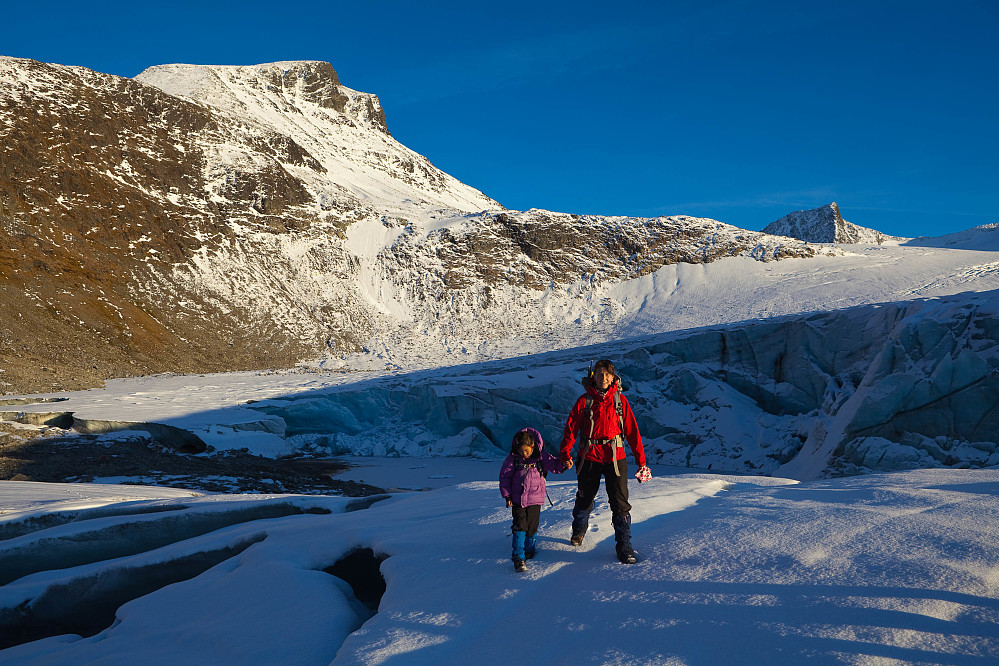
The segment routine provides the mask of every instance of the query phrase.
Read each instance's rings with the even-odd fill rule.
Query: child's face
[[[524,444],[520,446],[519,451],[522,457],[526,459],[532,457],[534,450],[534,446],[530,444]]]

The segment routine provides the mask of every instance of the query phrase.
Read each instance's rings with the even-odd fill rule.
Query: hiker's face
[[[614,375],[604,368],[599,368],[593,373],[597,388],[603,391],[607,390],[610,387],[614,380]]]
[[[522,457],[526,459],[531,457],[534,451],[534,446],[529,444],[525,444],[520,446],[520,453]]]

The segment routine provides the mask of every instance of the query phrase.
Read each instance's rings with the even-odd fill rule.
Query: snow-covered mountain
[[[792,212],[764,228],[763,233],[796,238],[815,243],[835,243],[850,244],[871,243],[875,244],[896,243],[909,239],[887,235],[878,231],[853,224],[843,219],[837,203],[833,202],[819,208]]]
[[[993,223],[978,226],[973,228],[936,237],[918,237],[910,240],[904,245],[916,247],[947,248],[969,250],[979,250],[999,251],[999,223]]]
[[[391,138],[377,97],[343,87],[327,62],[293,62],[244,67],[169,65],[151,68],[134,80],[28,60],[3,57],[0,61],[0,224],[3,310],[17,313],[4,330],[0,391],[36,391],[97,385],[106,378],[166,371],[197,372],[289,366],[304,359],[335,358],[354,351],[403,349],[390,360],[427,364],[421,357],[462,359],[500,357],[524,335],[540,335],[557,326],[571,345],[612,327],[616,312],[592,294],[594,285],[628,280],[676,262],[708,262],[733,255],[765,260],[817,256],[820,247],[683,216],[650,219],[585,217],[541,211],[513,212],[451,177]],[[510,317],[510,308],[538,305],[540,316]]]
[[[356,284],[360,262],[344,246],[344,230],[360,219],[373,218],[394,226],[407,216],[450,215],[501,207],[477,191],[454,180],[390,138],[376,97],[342,88],[329,64],[291,63],[285,91],[265,82],[283,68],[239,69],[166,67],[146,73],[156,81],[181,81],[178,70],[188,71],[192,96],[197,83],[217,84],[204,92],[229,92],[225,108],[184,100],[148,84],[77,68],[4,57],[0,62],[0,214],[3,248],[4,311],[19,313],[6,327],[3,362],[8,391],[93,385],[108,377],[166,370],[197,371],[290,365],[305,357],[360,348],[371,333],[373,311]],[[50,368],[42,378],[32,367]]]
[[[165,65],[150,67],[134,79],[209,108],[233,128],[248,124],[273,141],[296,145],[313,159],[301,164],[286,162],[281,166],[302,183],[323,211],[353,211],[355,215],[413,216],[414,210],[435,208],[467,212],[503,208],[498,203],[434,167],[427,159],[391,138],[378,96],[343,87],[330,63],[300,60],[242,67],[232,66]],[[237,155],[237,144],[208,144],[204,181],[210,185],[233,177],[236,170],[258,171],[253,162],[260,162],[252,150]]]

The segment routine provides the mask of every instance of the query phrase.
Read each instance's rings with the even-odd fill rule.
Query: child
[[[512,557],[515,571],[520,572],[526,571],[525,560],[533,558],[536,552],[536,533],[539,526],[541,506],[546,499],[546,484],[543,472],[562,473],[571,466],[571,460],[566,466],[554,456],[543,451],[543,441],[539,432],[532,428],[524,428],[514,435],[510,453],[503,462],[499,478],[501,496],[505,499],[507,507],[512,507],[513,527],[513,550]]]

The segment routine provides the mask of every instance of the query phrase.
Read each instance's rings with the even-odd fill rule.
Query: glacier
[[[558,443],[568,410],[582,390],[580,381],[590,363],[602,357],[614,360],[639,423],[650,462],[667,466],[741,474],[774,475],[802,480],[927,467],[960,468],[999,465],[996,434],[999,430],[999,291],[984,291],[729,323],[633,337],[565,350],[544,351],[492,361],[405,371],[364,372],[303,367],[281,372],[194,376],[157,376],[115,381],[108,389],[65,394],[60,418],[89,429],[98,422],[106,439],[136,431],[174,449],[197,441],[206,455],[234,450],[270,457],[331,456],[426,458],[464,456],[487,460],[504,454],[513,432],[528,424],[539,429],[548,442]],[[51,403],[18,406],[18,414],[49,413]]]
[[[284,422],[286,439],[297,449],[315,454],[367,456],[496,456],[508,448],[507,435],[528,423],[539,428],[547,440],[558,442],[567,410],[581,390],[579,381],[592,359],[613,358],[640,423],[649,460],[664,465],[738,473],[773,474],[803,479],[925,467],[981,467],[999,464],[994,434],[999,431],[999,305],[995,292],[947,298],[863,306],[837,311],[631,339],[571,350],[359,381],[331,390],[309,391],[248,404],[245,408]]]

